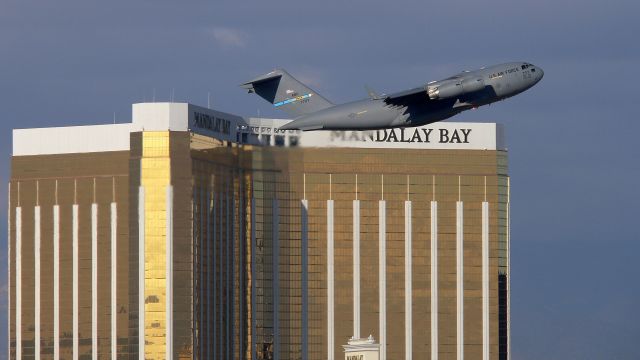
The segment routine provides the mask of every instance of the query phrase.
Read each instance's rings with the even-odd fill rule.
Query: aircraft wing
[[[409,105],[415,102],[423,102],[431,100],[428,95],[426,87],[419,87],[403,91],[388,95],[384,97],[384,101],[388,104],[393,105]]]

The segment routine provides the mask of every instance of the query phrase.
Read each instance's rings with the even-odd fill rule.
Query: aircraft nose
[[[537,75],[536,76],[538,81],[539,81],[543,78],[544,74],[544,72],[542,68],[536,66],[535,68],[536,70]]]

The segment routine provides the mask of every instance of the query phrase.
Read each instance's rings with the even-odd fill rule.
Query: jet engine
[[[427,91],[429,98],[433,100],[440,99],[445,99],[457,97],[466,94],[478,91],[484,89],[484,82],[482,78],[473,78],[469,79],[456,79],[439,82],[435,82],[427,86]]]

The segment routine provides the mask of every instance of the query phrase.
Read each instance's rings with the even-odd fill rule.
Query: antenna
[[[153,88],[153,93],[152,102],[155,102],[155,98],[156,90],[157,89]]]
[[[174,100],[174,88],[171,89],[170,98],[170,102],[173,102]]]
[[[210,102],[210,92],[208,92],[207,95],[207,108],[210,109],[211,109]]]
[[[114,110],[113,115],[113,124],[117,123],[116,122],[116,113]]]

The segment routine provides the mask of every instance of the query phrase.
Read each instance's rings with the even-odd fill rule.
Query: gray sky
[[[0,0],[0,153],[0,184],[8,183],[12,128],[104,123],[130,121],[131,103],[152,99],[167,100],[173,88],[176,100],[205,105],[210,91],[214,108],[244,115],[282,116],[257,97],[245,94],[237,84],[277,67],[283,67],[336,103],[366,97],[365,83],[386,94],[453,74],[458,71],[508,61],[528,61],[545,69],[545,79],[531,90],[515,98],[455,117],[456,121],[495,121],[506,125],[512,181],[512,359],[639,359],[640,330],[640,268],[635,265],[640,246],[637,218],[640,214],[638,123],[636,104],[640,50],[638,44],[640,3],[631,0],[535,1],[492,0],[480,1],[391,1],[365,0],[311,2],[289,1],[108,1],[102,2],[62,0],[51,2]],[[0,272],[2,324],[6,324],[6,265]],[[6,204],[6,190],[0,191],[0,203]],[[6,236],[0,236],[0,248],[6,249]],[[6,250],[0,252],[0,264],[6,263]],[[6,234],[6,221],[1,221],[0,234]],[[0,354],[5,354],[6,341],[0,341]],[[0,338],[6,339],[6,326],[1,326]],[[6,207],[1,206],[0,215],[6,218]]]

